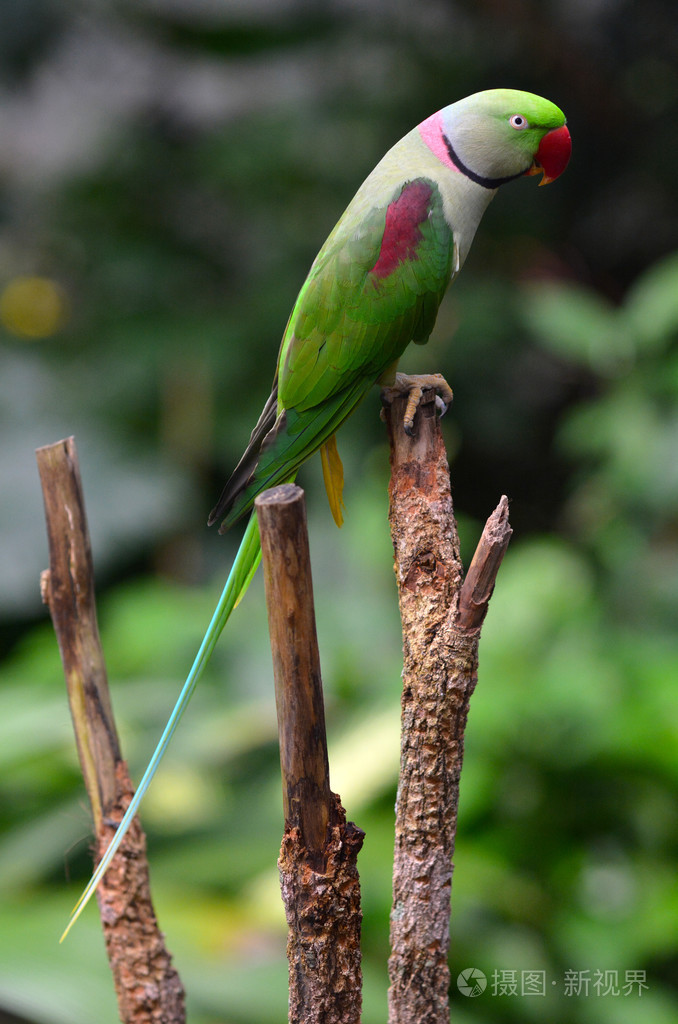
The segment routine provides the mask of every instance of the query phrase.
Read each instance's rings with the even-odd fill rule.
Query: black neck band
[[[459,171],[475,183],[487,189],[493,190],[504,184],[523,176],[529,168],[512,175],[503,177],[492,178],[481,176],[465,166],[456,153],[450,141],[444,134],[443,139],[452,162]]]

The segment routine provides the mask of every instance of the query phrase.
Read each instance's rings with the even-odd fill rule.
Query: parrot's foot
[[[398,372],[395,376],[395,381],[393,385],[381,388],[381,400],[384,405],[391,404],[395,398],[403,394],[408,394],[408,401],[403,419],[403,428],[408,435],[412,436],[416,411],[420,403],[424,389],[433,388],[436,392],[436,408],[440,416],[444,415],[453,399],[453,392],[446,380],[441,374],[410,375]]]

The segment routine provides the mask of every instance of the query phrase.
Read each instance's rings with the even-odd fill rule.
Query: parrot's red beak
[[[531,167],[526,173],[530,175],[542,173],[543,177],[539,185],[545,185],[550,183],[560,176],[565,169],[569,161],[572,147],[571,138],[568,128],[564,125],[562,127],[549,131],[542,139]]]

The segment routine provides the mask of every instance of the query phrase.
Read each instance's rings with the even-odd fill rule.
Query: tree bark
[[[107,847],[117,822],[122,818],[133,792],[126,765],[122,759],[111,703],[96,614],[92,557],[75,442],[70,438],[38,449],[36,454],[43,492],[51,566],[41,576],[42,600],[48,605],[59,644],[80,761],[93,815],[96,838],[96,864]],[[184,1024],[184,991],[159,928],[151,902],[144,835],[136,818],[98,889],[97,895],[109,962],[113,974],[121,1020],[126,1024]]]
[[[422,398],[413,438],[401,428],[407,397],[398,398],[387,412],[391,450],[390,519],[403,634],[404,657],[401,731],[401,764],[396,813],[391,940],[389,1006],[389,1024],[446,1024],[449,1020],[449,975],[448,960],[451,882],[464,737],[470,698],[476,685],[480,631],[497,572],[511,535],[507,501],[504,497],[485,528],[466,580],[463,574],[445,450],[431,390]]]
[[[330,789],[322,688],[314,612],[310,562],[303,491],[294,485],[283,485],[263,493],[255,503],[259,523],[273,661],[279,734],[285,828],[278,865],[288,928],[289,1020],[295,1024],[358,1024],[361,1010],[360,891],[356,861],[365,834],[347,819],[339,798]]]

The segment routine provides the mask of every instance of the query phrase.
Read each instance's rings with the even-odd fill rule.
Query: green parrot
[[[414,128],[389,151],[363,183],[318,254],[301,289],[282,338],[272,390],[244,453],[209,517],[209,525],[221,520],[221,533],[250,511],[250,518],[222,595],[175,707],[128,810],[75,909],[63,938],[83,909],[111,861],[147,789],[228,618],[246,590],[260,560],[258,526],[252,508],[255,497],[269,487],[294,480],[301,465],[319,449],[332,513],[341,526],[343,474],[334,434],[375,383],[383,385],[385,401],[405,390],[410,396],[403,427],[410,433],[422,385],[436,386],[442,412],[451,399],[451,391],[440,375],[422,378],[396,373],[398,360],[409,343],[425,344],[432,330],[443,295],[464,264],[481,217],[500,186],[524,175],[542,173],[542,185],[557,179],[568,163],[572,144],[563,113],[552,102],[527,92],[500,89],[480,92],[445,107]]]

